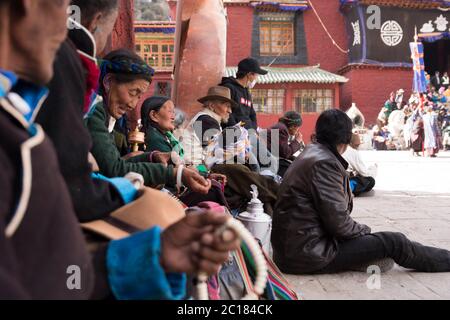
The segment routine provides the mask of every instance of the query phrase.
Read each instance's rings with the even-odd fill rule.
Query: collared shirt
[[[112,117],[110,117],[108,125],[108,132],[111,133],[114,131],[115,125],[116,123],[116,119]]]
[[[14,85],[16,84],[18,79],[14,73],[0,69],[0,98],[4,98],[9,92]]]
[[[32,124],[37,113],[48,94],[48,89],[20,79],[12,72],[3,70],[0,70],[0,98],[4,98],[6,97],[11,101],[14,108],[20,112],[28,123]]]

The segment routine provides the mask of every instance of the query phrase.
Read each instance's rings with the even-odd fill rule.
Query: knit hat
[[[104,95],[103,79],[109,74],[113,74],[117,77],[125,77],[130,80],[141,78],[151,82],[155,71],[140,57],[135,53],[127,49],[120,49],[108,53],[104,58],[99,60],[100,68],[100,84],[97,92],[101,95]]]
[[[296,126],[300,127],[302,125],[303,121],[300,113],[296,111],[289,111],[284,114],[284,115],[280,120],[284,122],[287,126]]]

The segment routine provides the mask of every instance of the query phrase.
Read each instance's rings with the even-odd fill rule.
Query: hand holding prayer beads
[[[254,257],[256,268],[256,274],[253,292],[249,292],[242,300],[257,300],[264,292],[267,282],[267,276],[268,274],[266,262],[263,254],[257,242],[253,236],[245,227],[241,222],[231,217],[222,228],[218,229],[217,233],[222,235],[223,240],[227,242],[227,231],[231,230],[237,234],[247,245]],[[204,273],[199,273],[197,278],[198,282],[196,286],[198,299],[201,300],[208,300],[208,293],[207,282],[208,276]]]

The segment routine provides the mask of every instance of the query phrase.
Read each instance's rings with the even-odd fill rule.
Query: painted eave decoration
[[[136,33],[156,33],[173,34],[175,33],[176,23],[171,21],[138,21],[140,22],[135,22],[134,27],[135,34]]]
[[[309,67],[291,68],[278,68],[270,67],[262,68],[269,71],[267,75],[262,75],[258,77],[258,83],[261,84],[293,83],[313,83],[322,84],[345,83],[349,80],[342,76],[320,69],[319,66],[307,66]],[[225,76],[229,77],[231,76],[235,76],[237,71],[237,67],[227,67],[225,71]]]
[[[263,9],[274,9],[284,11],[304,11],[309,9],[308,1],[294,0],[279,0],[265,1],[243,0],[226,0],[223,2],[227,5],[233,4],[240,5],[249,5],[256,8]]]
[[[364,4],[384,6],[393,6],[406,8],[417,9],[441,9],[446,10],[450,8],[450,0],[339,0],[342,6],[350,5],[355,4]]]

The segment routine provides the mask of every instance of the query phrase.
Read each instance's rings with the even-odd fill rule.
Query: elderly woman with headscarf
[[[271,127],[268,131],[267,140],[267,144],[271,153],[285,159],[294,160],[295,158],[294,154],[304,149],[305,147],[300,129],[303,123],[301,114],[295,111],[287,111],[282,118],[280,118],[278,123]],[[276,134],[278,134],[278,139],[274,139],[273,143],[278,141],[277,145],[272,145],[272,137]]]
[[[145,132],[145,138],[146,150],[152,153],[157,152],[161,152],[167,155],[167,162],[176,165],[183,164],[184,151],[182,146],[172,133],[175,128],[175,107],[173,102],[168,98],[155,96],[145,100],[142,106],[141,111],[142,131]],[[180,198],[184,203],[190,206],[205,201],[213,201],[222,205],[228,205],[222,192],[222,190],[227,181],[225,176],[218,174],[210,174],[205,170],[203,171],[196,168],[205,177],[212,179],[212,186],[207,195],[200,195],[195,192],[188,192],[184,194]]]
[[[141,110],[141,118],[143,130],[145,133],[145,137],[146,151],[155,152],[157,151],[170,154],[173,162],[180,164],[184,156],[184,151],[180,143],[172,133],[175,128],[175,122],[176,116],[174,103],[167,97],[154,96],[144,101]]]
[[[96,160],[100,169],[100,173],[108,177],[123,176],[130,172],[135,172],[142,175],[146,186],[155,187],[167,185],[181,188],[184,184],[192,190],[202,193],[208,193],[211,183],[199,175],[197,171],[178,166],[151,163],[150,154],[146,153],[124,160],[121,156],[115,144],[113,132],[116,121],[122,118],[126,112],[134,110],[142,96],[148,91],[154,72],[139,56],[129,50],[118,50],[110,53],[102,61],[99,93],[103,96],[103,102],[98,103],[87,119],[87,125],[93,141],[92,153]]]

